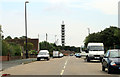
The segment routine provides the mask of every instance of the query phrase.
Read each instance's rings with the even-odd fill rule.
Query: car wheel
[[[87,56],[87,62],[90,62],[90,60]]]
[[[111,68],[109,66],[108,68],[108,74],[111,74],[112,72]]]
[[[47,58],[47,61],[49,61],[49,58]]]
[[[102,59],[100,59],[100,62],[102,62]]]
[[[87,62],[90,62],[90,59],[87,58]]]
[[[102,67],[102,71],[105,71],[105,67],[103,65]]]
[[[37,58],[37,61],[40,61],[40,58]]]

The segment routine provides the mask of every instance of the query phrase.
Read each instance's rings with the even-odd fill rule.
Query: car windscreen
[[[104,47],[102,46],[90,46],[87,48],[91,51],[104,51]]]
[[[44,52],[39,52],[39,55],[48,55],[48,53]]]
[[[111,51],[110,54],[110,58],[120,58],[120,51]]]

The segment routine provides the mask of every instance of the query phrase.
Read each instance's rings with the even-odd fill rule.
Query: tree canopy
[[[86,47],[88,43],[91,42],[100,42],[104,43],[105,49],[105,50],[112,49],[115,47],[116,48],[120,48],[120,28],[115,27],[111,26],[110,28],[107,28],[100,32],[90,34],[85,38],[84,43],[85,41],[85,45]]]

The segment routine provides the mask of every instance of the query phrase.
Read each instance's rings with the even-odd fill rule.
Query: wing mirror
[[[108,56],[104,56],[104,58],[108,58]]]

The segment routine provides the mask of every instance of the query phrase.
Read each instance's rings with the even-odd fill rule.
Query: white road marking
[[[65,69],[66,66],[62,67]]]
[[[63,69],[60,75],[63,75],[64,71]]]
[[[62,71],[61,71],[60,75],[63,75],[65,69],[68,61],[68,59],[67,59],[64,66]]]

